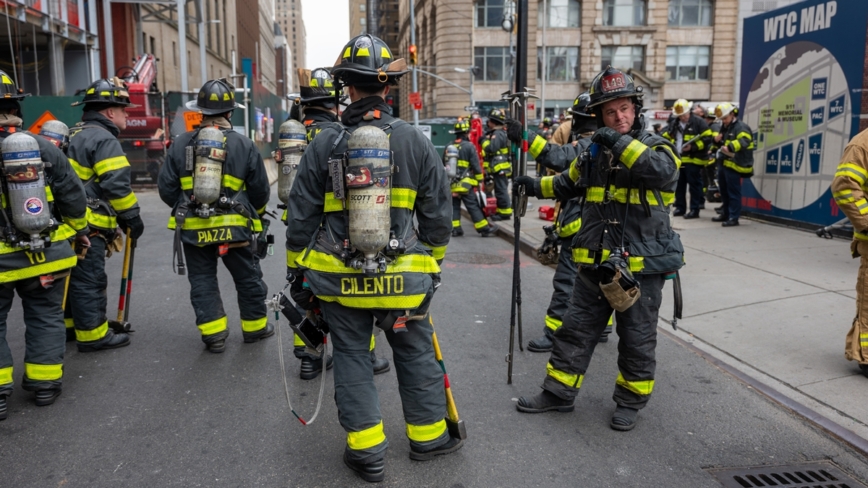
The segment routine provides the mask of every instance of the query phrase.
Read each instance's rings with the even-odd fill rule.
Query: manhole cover
[[[830,462],[817,462],[790,465],[734,468],[715,468],[706,470],[726,488],[780,487],[797,488],[866,488],[866,485],[847,474]]]
[[[508,261],[507,258],[501,256],[481,253],[449,253],[443,258],[447,261],[449,261],[470,264],[482,264],[487,265],[502,264]]]

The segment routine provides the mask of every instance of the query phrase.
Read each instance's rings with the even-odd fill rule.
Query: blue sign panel
[[[832,100],[829,105],[829,120],[844,114],[845,109],[844,104],[844,97],[843,95],[839,97]]]
[[[793,148],[792,144],[788,144],[780,148],[780,167],[779,174],[793,174]]]
[[[827,78],[818,78],[813,80],[812,85],[812,91],[811,100],[821,100],[826,98],[826,92]]]
[[[824,119],[825,107],[818,107],[818,108],[811,110],[810,114],[811,118],[811,126],[814,127],[823,123]]]
[[[773,174],[778,173],[779,159],[779,150],[775,149],[766,152],[766,168],[765,172],[768,174]]]
[[[822,132],[809,137],[808,142],[808,149],[810,165],[810,174],[819,174],[820,170],[820,165],[822,150]]]

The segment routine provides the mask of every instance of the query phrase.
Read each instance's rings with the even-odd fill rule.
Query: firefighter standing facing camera
[[[87,218],[90,229],[90,247],[71,273],[67,302],[67,312],[74,322],[78,352],[90,352],[126,346],[130,343],[129,335],[117,327],[119,323],[107,320],[106,311],[107,307],[105,261],[108,251],[121,249],[118,225],[132,240],[136,240],[145,232],[137,199],[131,188],[130,165],[117,137],[127,126],[126,108],[133,106],[123,81],[115,77],[111,79],[100,79],[87,88],[83,100],[71,105],[83,105],[82,121],[71,128],[68,155],[70,163],[85,187],[88,203]]]
[[[703,182],[702,169],[707,165],[708,146],[711,141],[712,134],[706,122],[700,117],[692,113],[693,104],[684,99],[679,99],[674,103],[673,110],[674,118],[663,132],[662,136],[671,142],[680,156],[682,163],[675,195],[674,211],[673,216],[682,216],[686,219],[699,218],[700,209],[704,207],[705,195]],[[689,212],[686,198],[688,188],[690,193]]]
[[[491,217],[491,221],[502,221],[511,219],[513,211],[511,204],[511,196],[509,192],[509,180],[512,175],[512,168],[509,151],[509,141],[504,126],[506,119],[505,113],[500,109],[493,109],[489,112],[487,124],[489,131],[487,138],[482,142],[481,146],[485,160],[484,165],[486,172],[493,176],[494,184],[494,189],[497,205],[496,214]]]
[[[24,322],[26,327],[23,390],[34,391],[36,406],[52,405],[61,393],[65,339],[62,303],[64,289],[63,278],[78,261],[67,241],[73,239],[82,246],[89,246],[86,212],[87,203],[83,186],[64,155],[55,145],[43,138],[23,131],[20,102],[26,95],[20,92],[7,74],[0,70],[0,152],[2,156],[2,216],[0,234],[0,421],[7,419],[7,397],[12,394],[14,385],[12,355],[6,339],[7,319],[16,292],[21,297]],[[63,221],[55,220],[59,214]]]
[[[720,133],[715,137],[715,141],[720,147],[718,154],[719,165],[718,182],[723,203],[720,214],[711,220],[718,222],[724,227],[738,226],[742,206],[741,199],[741,178],[750,178],[753,174],[753,154],[755,146],[751,128],[745,123],[737,118],[738,114],[738,108],[732,104],[726,102],[718,105],[715,110],[715,115],[722,122]]]
[[[573,255],[580,266],[563,324],[553,335],[553,348],[540,395],[519,398],[517,409],[522,412],[571,411],[595,347],[614,309],[619,342],[618,373],[613,397],[617,406],[610,422],[611,429],[626,431],[635,427],[638,410],[645,406],[653,390],[658,313],[664,281],[683,265],[683,249],[678,234],[671,230],[669,212],[680,164],[671,145],[664,139],[646,132],[640,115],[642,91],[627,74],[610,67],[597,75],[591,83],[589,108],[595,113],[598,128],[592,138],[593,144],[571,163],[570,169],[551,180],[538,181],[526,176],[515,179],[532,196],[553,193],[556,197],[583,196],[582,225],[573,242]]]
[[[444,152],[447,168],[455,169],[451,184],[452,200],[452,237],[464,236],[464,232],[461,226],[461,218],[460,207],[463,202],[473,221],[474,227],[481,237],[489,237],[495,235],[495,230],[489,224],[473,191],[482,181],[484,176],[481,169],[476,148],[469,140],[470,125],[469,121],[459,119],[450,133],[455,134],[456,138],[453,144],[447,146]]]
[[[236,289],[244,343],[252,343],[274,335],[274,325],[268,322],[265,301],[267,292],[259,261],[267,252],[255,235],[267,231],[267,220],[262,219],[270,194],[270,187],[262,158],[250,139],[232,130],[230,116],[236,107],[234,87],[224,79],[207,81],[200,89],[196,99],[185,104],[188,109],[201,112],[203,117],[200,127],[177,137],[169,150],[158,179],[159,198],[173,209],[168,227],[175,230],[175,254],[178,260],[179,275],[186,268],[191,288],[190,296],[202,340],[211,353],[222,353],[225,349],[225,340],[229,335],[227,318],[220,295],[217,278],[217,262],[221,259],[232,276]]]
[[[288,277],[293,301],[307,309],[320,308],[329,326],[334,355],[335,395],[340,423],[347,433],[344,463],[366,481],[376,482],[384,480],[384,455],[388,446],[369,357],[369,342],[374,324],[383,329],[392,349],[412,459],[423,461],[458,450],[463,442],[450,436],[446,423],[446,405],[443,373],[436,359],[432,340],[433,326],[427,310],[439,281],[439,261],[443,258],[451,233],[451,213],[449,185],[441,158],[429,140],[412,126],[392,116],[384,97],[407,70],[403,59],[395,60],[385,42],[369,34],[353,38],[343,49],[331,73],[346,88],[351,102],[340,118],[345,129],[325,128],[304,152],[288,205],[287,253]]]

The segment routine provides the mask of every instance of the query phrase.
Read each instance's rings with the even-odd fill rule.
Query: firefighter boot
[[[552,350],[553,346],[550,329],[546,328],[544,335],[541,337],[530,341],[527,347],[529,351],[534,352],[549,352]]]
[[[544,389],[541,393],[532,397],[520,397],[516,405],[518,411],[526,413],[542,413],[548,411],[556,411],[565,413],[574,411],[574,399],[565,400]]]
[[[322,366],[322,359],[316,359],[309,357],[305,357],[301,359],[300,379],[305,380],[309,380],[317,378],[321,372]],[[332,369],[333,365],[333,359],[330,354],[327,358],[326,369]]]
[[[454,237],[460,237],[464,235],[464,230],[460,227],[455,227],[452,229],[451,236]]]
[[[492,226],[488,225],[487,226],[482,228],[478,230],[480,237],[491,237],[496,235],[496,231]]]
[[[615,430],[622,431],[627,431],[632,430],[635,426],[638,413],[638,409],[619,405],[616,409],[613,415],[610,423],[610,427]]]
[[[612,333],[613,327],[610,322],[604,330],[603,332],[598,339],[598,343],[605,343],[609,341],[609,335]]]
[[[275,332],[274,325],[269,322],[264,328],[258,331],[249,333],[244,332],[244,343],[253,343],[265,338],[273,336]]]
[[[130,343],[129,335],[125,333],[115,333],[110,329],[108,329],[105,336],[101,340],[92,342],[78,342],[77,346],[79,353],[84,353],[117,348],[128,346]]]
[[[52,388],[50,389],[43,389],[35,391],[35,404],[38,406],[45,406],[52,405],[62,392],[62,388]]]
[[[375,350],[371,350],[370,352],[374,375],[382,374],[390,371],[390,363],[388,359],[384,358],[378,358],[375,352]]]
[[[345,465],[354,471],[364,480],[371,483],[378,482],[382,482],[384,479],[384,460],[382,459],[368,463],[363,463],[351,460],[350,460],[345,451],[344,458]]]
[[[450,437],[447,442],[428,450],[423,451],[415,450],[417,449],[412,445],[409,455],[410,459],[418,461],[427,461],[432,459],[437,456],[451,453],[456,451],[463,447],[463,442],[460,438],[454,437]]]

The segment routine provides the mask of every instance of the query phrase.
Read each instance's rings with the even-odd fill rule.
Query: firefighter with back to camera
[[[20,102],[27,96],[19,91],[10,77],[0,70],[0,157],[2,161],[2,215],[0,235],[0,421],[7,418],[7,397],[12,394],[14,385],[12,355],[6,339],[7,320],[16,292],[21,298],[26,335],[22,389],[35,392],[36,406],[52,405],[61,393],[65,339],[62,305],[65,277],[78,261],[68,242],[72,238],[82,248],[90,246],[86,214],[87,202],[83,186],[60,149],[44,138],[23,131]]]
[[[270,187],[262,157],[250,139],[234,131],[230,122],[232,112],[236,107],[234,87],[225,79],[207,81],[200,89],[196,99],[186,103],[187,109],[201,112],[203,116],[199,129],[179,135],[169,150],[158,180],[160,199],[173,209],[167,226],[174,231],[174,252],[180,274],[187,272],[190,284],[190,296],[201,338],[209,352],[222,353],[225,349],[225,341],[229,334],[228,321],[220,295],[217,278],[217,264],[220,259],[232,276],[236,290],[244,343],[253,343],[274,335],[274,325],[268,322],[265,301],[268,289],[262,278],[260,260],[266,255],[267,247],[256,235],[267,233],[268,221],[263,218],[270,195]]]
[[[131,187],[131,172],[129,163],[117,137],[127,126],[127,108],[133,107],[124,82],[116,77],[112,79],[100,79],[88,87],[82,100],[71,105],[83,105],[82,120],[71,128],[68,155],[69,161],[84,185],[88,201],[87,216],[91,246],[71,274],[68,294],[66,316],[74,324],[78,352],[90,352],[127,346],[131,339],[119,322],[107,320],[106,312],[107,306],[105,260],[112,252],[121,250],[123,246],[118,227],[133,240],[140,238],[144,230],[137,198]]]
[[[433,322],[427,311],[435,289],[439,284],[440,264],[451,234],[451,195],[442,160],[429,140],[409,124],[394,117],[384,98],[407,70],[403,59],[395,60],[385,42],[368,34],[353,38],[342,50],[332,73],[347,90],[351,103],[340,117],[345,129],[325,128],[305,151],[289,200],[287,243],[288,279],[293,300],[307,309],[320,308],[329,326],[334,355],[335,395],[340,423],[347,433],[343,462],[367,482],[384,480],[384,456],[388,445],[370,363],[368,346],[374,324],[382,329],[392,348],[412,460],[424,461],[459,450],[464,443],[447,431],[445,390],[442,371],[436,360],[432,340]]]
[[[640,115],[642,91],[627,74],[610,67],[597,75],[591,83],[589,108],[595,113],[598,127],[592,138],[593,144],[571,163],[570,169],[560,175],[535,181],[529,177],[517,178],[516,183],[522,185],[530,196],[553,193],[556,197],[583,196],[582,225],[573,242],[573,255],[580,266],[563,324],[553,335],[553,348],[540,395],[519,398],[517,409],[522,412],[571,411],[598,339],[614,309],[619,343],[618,370],[613,398],[617,405],[610,422],[611,429],[626,431],[635,427],[638,411],[646,405],[654,387],[655,353],[658,315],[664,281],[674,276],[683,264],[683,248],[678,235],[670,228],[669,215],[680,163],[671,145],[664,139],[646,132]]]
[[[300,96],[297,100],[297,104],[300,108],[301,125],[289,120],[281,126],[279,138],[282,146],[293,147],[283,141],[291,140],[300,142],[301,134],[305,134],[304,140],[309,143],[326,127],[333,126],[340,131],[334,83],[330,72],[324,68],[317,68],[312,71],[300,68],[298,72],[300,87]],[[282,220],[286,224],[286,205],[303,149],[283,154],[279,164],[278,194],[282,202],[278,207],[284,209]],[[322,358],[311,354],[298,334],[294,334],[294,354],[301,362],[299,375],[302,380],[309,380],[318,377],[322,370]],[[372,334],[370,345],[371,364],[375,375],[391,371],[388,359],[377,357],[375,350],[376,340]],[[292,165],[290,181],[284,182],[284,175],[287,163]],[[333,358],[329,355],[326,359],[328,370],[333,366]]]
[[[675,197],[673,216],[682,216],[686,219],[698,218],[705,201],[705,193],[703,189],[703,168],[707,165],[708,147],[711,141],[712,133],[704,119],[692,112],[693,104],[685,99],[678,99],[673,106],[673,112],[674,118],[661,135],[673,144],[682,162]],[[690,196],[688,209],[687,193],[689,187]]]
[[[484,157],[484,170],[493,177],[494,189],[497,205],[496,214],[491,217],[491,221],[501,221],[508,220],[512,217],[511,196],[509,192],[509,181],[512,175],[512,168],[509,151],[509,141],[504,126],[507,117],[502,109],[492,109],[488,116],[487,126],[489,130],[486,137],[482,142],[481,147]]]
[[[461,216],[460,207],[463,202],[473,222],[474,228],[481,237],[495,236],[495,230],[489,224],[474,193],[474,189],[483,181],[483,175],[475,146],[469,140],[470,124],[468,120],[459,119],[450,133],[455,134],[456,140],[443,151],[448,174],[451,178],[452,206],[452,237],[464,236],[464,232],[461,226]]]

